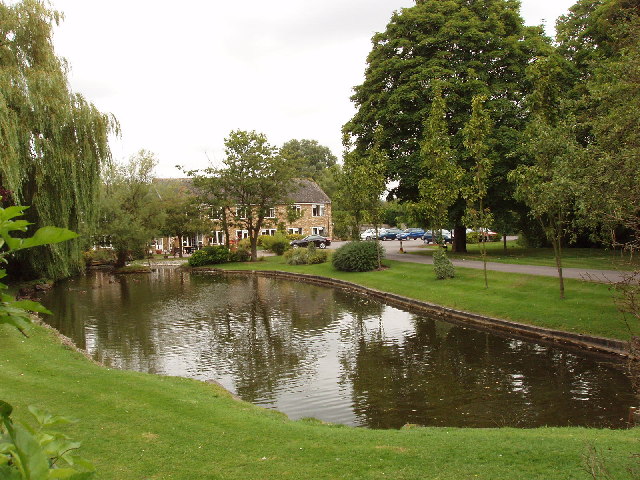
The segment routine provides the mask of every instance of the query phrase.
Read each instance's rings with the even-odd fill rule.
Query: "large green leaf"
[[[28,300],[19,300],[11,303],[12,306],[23,309],[28,311],[49,314],[53,313],[39,303],[34,301]]]
[[[32,237],[23,239],[5,238],[11,250],[18,250],[48,244],[58,243],[72,239],[78,236],[75,232],[67,229],[49,226],[46,226],[38,229]]]
[[[16,455],[20,463],[20,466],[26,479],[35,480],[45,479],[48,477],[49,467],[48,459],[36,438],[25,429],[18,425],[14,425],[10,432],[14,442]]]

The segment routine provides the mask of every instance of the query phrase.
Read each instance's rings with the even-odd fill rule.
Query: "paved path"
[[[624,272],[612,270],[599,270],[576,268],[563,268],[563,277],[606,283],[622,281]],[[496,271],[555,277],[559,275],[555,267],[487,262],[487,270]],[[385,249],[387,259],[413,263],[432,264],[433,260],[431,256],[403,253],[399,253],[400,241],[386,241],[381,243]],[[478,269],[483,269],[483,262],[474,260],[452,260],[453,265],[460,267]],[[422,241],[403,241],[403,249],[407,252],[422,250]],[[333,242],[330,248],[337,248],[346,242]]]

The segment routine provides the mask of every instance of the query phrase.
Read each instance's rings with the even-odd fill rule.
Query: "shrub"
[[[237,245],[238,249],[242,249],[249,250],[251,247],[251,241],[249,237],[247,237],[242,239],[237,243]]]
[[[433,254],[434,267],[434,271],[437,279],[441,280],[449,278],[454,278],[455,274],[455,270],[453,264],[448,258],[444,249],[439,247]]]
[[[218,264],[225,263],[230,261],[230,252],[228,248],[224,246],[208,246],[194,252],[188,260],[188,264],[194,267],[213,264]]]
[[[469,232],[466,237],[467,239],[467,243],[471,244],[475,244],[479,243],[480,237],[480,236],[479,232]],[[487,242],[496,242],[500,241],[503,237],[499,234],[497,234],[487,239]]]
[[[328,252],[325,250],[317,250],[313,255],[309,254],[308,255],[307,263],[310,264],[318,264],[326,262],[328,258]]]
[[[284,253],[284,258],[287,264],[292,265],[301,265],[308,264],[308,251],[304,249],[296,248],[298,249],[290,249]]]
[[[369,271],[378,268],[378,257],[383,258],[384,254],[384,250],[379,242],[368,241],[366,242],[350,242],[337,249],[333,256],[332,263],[335,268],[342,271],[355,271],[353,272]]]
[[[229,261],[234,262],[246,262],[250,260],[251,254],[249,250],[245,248],[240,247],[235,250],[231,252],[229,257]]]
[[[296,240],[298,240],[304,238],[304,235],[300,234],[287,234],[286,237],[289,241]]]
[[[93,249],[84,252],[83,256],[87,265],[87,266],[94,265],[114,264],[116,260],[115,252],[113,249],[103,248],[96,248],[95,250]]]
[[[262,236],[262,246],[267,250],[271,251],[277,255],[282,255],[289,247],[289,241],[285,235],[279,232],[272,236]]]

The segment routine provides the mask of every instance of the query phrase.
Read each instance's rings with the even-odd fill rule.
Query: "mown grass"
[[[6,326],[0,326],[0,398],[14,405],[16,417],[24,420],[27,405],[35,405],[58,414],[76,417],[80,422],[63,428],[68,435],[83,442],[80,453],[96,465],[99,479],[242,479],[469,479],[587,479],[583,457],[592,445],[600,452],[612,478],[625,478],[627,468],[638,461],[631,456],[640,448],[638,430],[602,430],[581,428],[491,429],[421,428],[388,431],[322,425],[315,421],[290,421],[283,415],[232,399],[228,393],[216,386],[192,380],[108,369],[91,363],[82,356],[59,343],[50,331],[34,326],[28,339]]]
[[[632,259],[627,254],[623,255],[618,251],[596,248],[567,248],[563,250],[562,259],[563,267],[570,268],[576,268],[610,270],[621,270],[628,271],[640,268],[640,260],[637,256]],[[525,265],[556,266],[552,248],[527,248],[519,246],[516,241],[508,241],[506,252],[502,242],[487,242],[487,260],[493,262],[518,264]],[[450,259],[463,260],[482,260],[479,244],[467,244],[468,253],[456,253],[449,251],[448,255]],[[435,246],[431,245],[424,245],[424,248],[418,251],[410,251],[411,254],[432,256]]]
[[[263,262],[225,264],[221,268],[247,270],[278,270],[319,275],[349,281],[372,288],[462,310],[559,330],[620,339],[629,339],[632,333],[640,334],[640,325],[631,325],[631,331],[613,302],[613,293],[606,285],[569,279],[565,281],[566,299],[560,300],[557,278],[498,272],[489,272],[489,289],[484,289],[483,271],[456,267],[456,278],[448,280],[436,280],[432,265],[426,265],[385,260],[386,270],[360,273],[339,272],[329,264],[293,266],[285,264],[282,257],[267,257]]]

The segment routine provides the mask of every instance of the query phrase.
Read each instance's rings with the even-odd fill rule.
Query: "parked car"
[[[363,232],[360,235],[361,240],[371,240],[375,238],[376,234],[376,233],[375,229],[368,229]]]
[[[424,243],[435,243],[434,236],[434,232],[437,238],[438,232],[438,231],[432,232],[434,231],[428,231],[430,232],[425,232],[423,236],[421,238],[423,239]],[[452,236],[450,231],[446,230],[442,230],[442,234],[444,242],[447,243],[452,243]]]
[[[331,241],[329,238],[318,235],[310,235],[300,239],[291,241],[290,244],[293,248],[303,247],[307,247],[310,243],[314,243],[317,247],[323,249],[330,245]]]
[[[395,240],[398,234],[402,233],[402,230],[401,230],[397,228],[389,228],[391,229],[386,229],[380,232],[378,238],[380,240]]]
[[[409,228],[398,234],[396,238],[399,240],[412,240],[421,238],[425,233],[424,229],[416,228]]]

